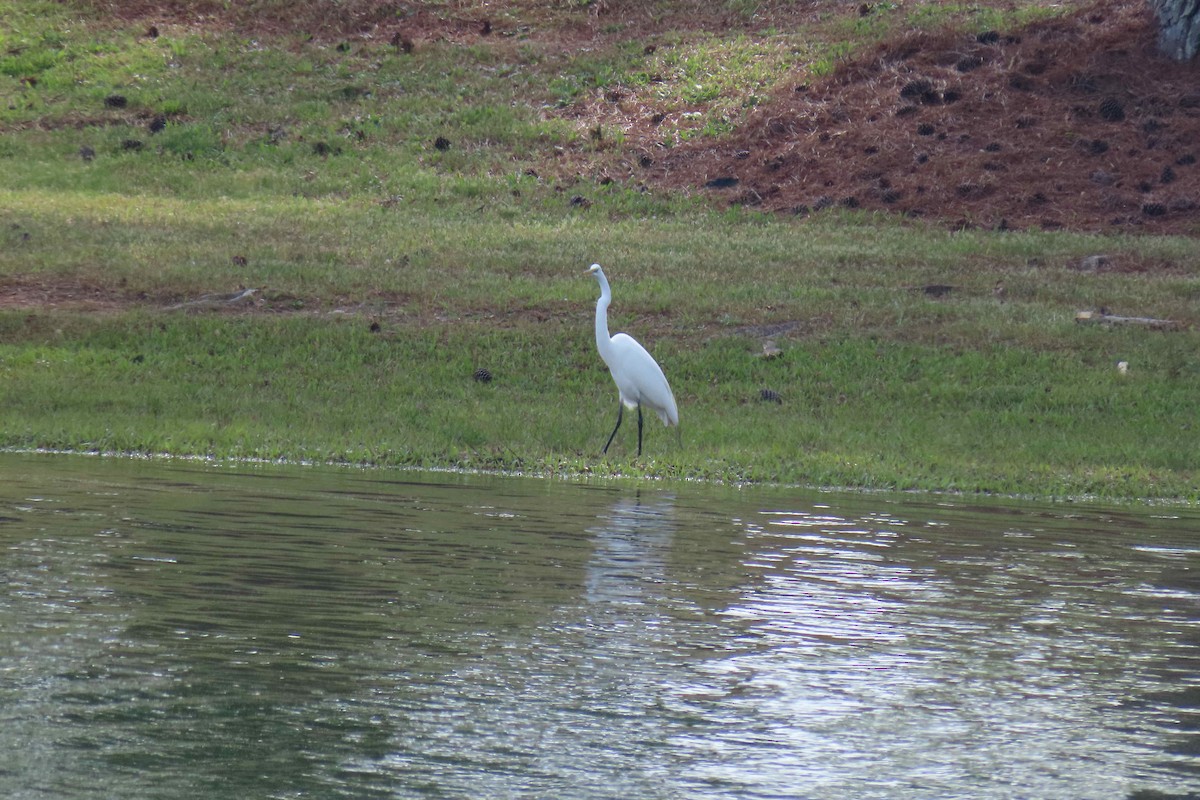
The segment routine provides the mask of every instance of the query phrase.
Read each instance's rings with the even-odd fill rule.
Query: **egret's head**
[[[601,267],[598,263],[594,263],[586,270],[586,274],[593,275],[597,273],[602,271]]]

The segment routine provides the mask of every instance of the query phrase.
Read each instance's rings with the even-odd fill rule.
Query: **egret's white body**
[[[588,270],[598,281],[601,292],[596,308],[595,325],[596,344],[600,355],[606,364],[618,388],[620,402],[617,423],[603,451],[607,452],[621,423],[624,408],[638,410],[638,456],[642,453],[642,406],[655,412],[665,426],[679,425],[678,411],[672,391],[660,366],[640,343],[626,333],[608,334],[607,311],[611,301],[611,290],[600,264],[593,264]]]

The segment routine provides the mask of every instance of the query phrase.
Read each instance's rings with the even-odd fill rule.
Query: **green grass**
[[[395,465],[484,467],[544,472],[623,473],[826,485],[1064,495],[1136,496],[1149,486],[1165,497],[1195,497],[1191,482],[1197,434],[1193,400],[1200,377],[1193,355],[1175,350],[1152,357],[1138,336],[1089,331],[1079,343],[1089,352],[1036,353],[1007,346],[975,352],[858,337],[788,343],[784,357],[757,360],[745,335],[718,333],[698,347],[682,336],[662,337],[655,348],[670,374],[683,413],[682,443],[654,422],[648,426],[646,459],[632,460],[633,432],[629,425],[607,459],[597,455],[614,417],[615,394],[593,350],[584,309],[580,325],[569,319],[501,326],[489,319],[422,322],[386,318],[376,331],[364,316],[307,314],[241,315],[130,313],[115,316],[7,313],[0,316],[5,444],[10,447],[208,455],[223,458],[279,458]],[[783,404],[760,402],[757,393],[766,386],[780,393]],[[1136,365],[1123,377],[1112,367],[1117,352]],[[495,376],[487,385],[471,379],[480,365]]]
[[[1195,275],[1085,275],[1066,267],[1101,243],[1111,252],[1181,258],[1191,242],[1166,239],[1113,241],[1056,234],[951,234],[841,218],[800,228],[762,220],[675,216],[648,229],[638,220],[609,223],[547,215],[505,225],[485,219],[432,219],[376,207],[295,198],[270,203],[171,201],[124,207],[92,197],[84,204],[25,195],[0,203],[10,216],[18,207],[48,227],[4,250],[3,273],[17,274],[22,263],[39,263],[91,286],[110,286],[157,302],[114,313],[77,314],[25,309],[0,313],[0,368],[5,446],[519,469],[538,472],[621,473],[827,485],[1062,495],[1194,497],[1194,454],[1200,444],[1193,403],[1200,381],[1196,333],[1084,328],[1073,322],[1074,309],[1119,301],[1156,315],[1194,320]],[[606,459],[597,455],[615,413],[615,392],[590,339],[595,286],[581,271],[597,253],[604,253],[614,282],[613,330],[628,329],[649,344],[670,375],[684,417],[682,443],[652,422],[644,460],[630,459],[632,429]],[[256,313],[165,311],[162,306],[239,285],[263,287]],[[948,299],[931,299],[915,288],[937,280],[957,286]],[[768,335],[785,349],[778,360],[757,357]],[[1063,266],[1032,269],[1025,264],[1030,250]],[[1009,299],[999,304],[990,293],[995,279],[1004,279]],[[477,366],[494,373],[491,385],[471,380]],[[780,405],[759,401],[764,387],[781,394]]]
[[[556,47],[551,38],[516,34],[468,44],[428,41],[406,55],[379,39],[307,39],[301,31],[264,38],[225,29],[164,25],[161,37],[146,37],[143,23],[105,22],[84,4],[0,1],[0,292],[46,301],[0,309],[0,447],[501,469],[573,475],[624,475],[1053,496],[1196,499],[1200,370],[1195,240],[1179,237],[1110,238],[1066,232],[953,232],[869,215],[827,211],[799,220],[711,208],[602,175],[622,157],[615,123],[597,141],[569,108],[621,88],[656,110],[703,112],[668,124],[664,139],[720,135],[779,86],[835,67],[840,54],[913,26],[1003,27],[1035,8],[876,5],[870,15],[828,13],[803,30],[666,30],[649,53],[634,26],[586,52]],[[662,362],[680,403],[682,437],[649,420],[644,459],[634,459],[630,424],[606,458],[598,455],[616,414],[616,393],[591,341],[596,286],[582,271],[595,260],[604,264],[615,288],[610,327],[637,335]],[[1171,332],[1077,326],[1075,311],[1104,306],[1116,313],[1180,320],[1185,329]],[[493,13],[552,23],[581,9],[513,4]],[[222,310],[190,300],[252,287],[257,306]],[[1073,269],[1082,257],[1101,252],[1131,270],[1089,273]],[[920,291],[933,282],[956,287],[941,300]],[[777,360],[759,357],[767,338],[785,351]],[[471,379],[479,366],[496,377],[489,385]],[[779,393],[782,404],[760,401],[762,388]],[[160,114],[168,124],[156,134],[147,127]],[[752,3],[729,7],[752,18]]]

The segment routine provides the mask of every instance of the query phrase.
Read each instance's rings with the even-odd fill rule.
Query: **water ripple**
[[[424,481],[384,473],[0,457],[0,570],[6,581],[0,617],[0,793],[17,800],[218,797],[713,798],[1118,798],[1149,790],[1180,796],[1200,791],[1200,585],[1194,515],[1117,509],[938,502],[774,491],[653,490],[465,477]]]

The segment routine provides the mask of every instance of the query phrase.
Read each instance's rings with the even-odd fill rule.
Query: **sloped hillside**
[[[601,147],[575,147],[546,174],[573,173],[713,196],[716,201],[804,215],[832,206],[880,210],[956,227],[1200,233],[1200,64],[1178,65],[1157,56],[1154,19],[1145,0],[1098,0],[1069,14],[1015,29],[952,33],[932,27],[895,36],[814,79],[802,58],[746,113],[739,113],[724,136],[694,135],[680,143],[680,118],[705,119],[727,97],[682,108],[660,102],[654,86],[623,86],[620,76],[562,108],[547,110],[587,130],[619,130],[620,138]],[[833,0],[758,3],[750,14],[732,4],[689,0],[658,4],[626,0],[559,2],[462,0],[453,3],[358,0],[288,3],[278,0],[242,5],[206,0],[138,0],[95,3],[114,16],[144,21],[178,17],[256,34],[297,33],[324,38],[348,36],[419,50],[428,43],[498,47],[529,41],[558,58],[636,44],[658,54],[691,37],[731,33],[758,47],[771,40],[770,31],[820,31],[828,19],[894,13],[897,3],[851,4]],[[935,0],[914,1],[902,6],[938,6]],[[757,92],[757,87],[727,86],[726,91]]]
[[[714,192],[732,202],[775,211],[806,213],[829,206],[859,207],[942,221],[953,226],[1197,233],[1200,226],[1200,65],[1174,65],[1155,54],[1153,20],[1144,3],[1103,1],[1077,14],[1013,31],[989,31],[973,36],[918,33],[885,44],[820,81],[795,83],[724,140],[692,143],[662,151],[650,163],[647,178],[660,185]],[[652,147],[650,132],[641,144]]]

